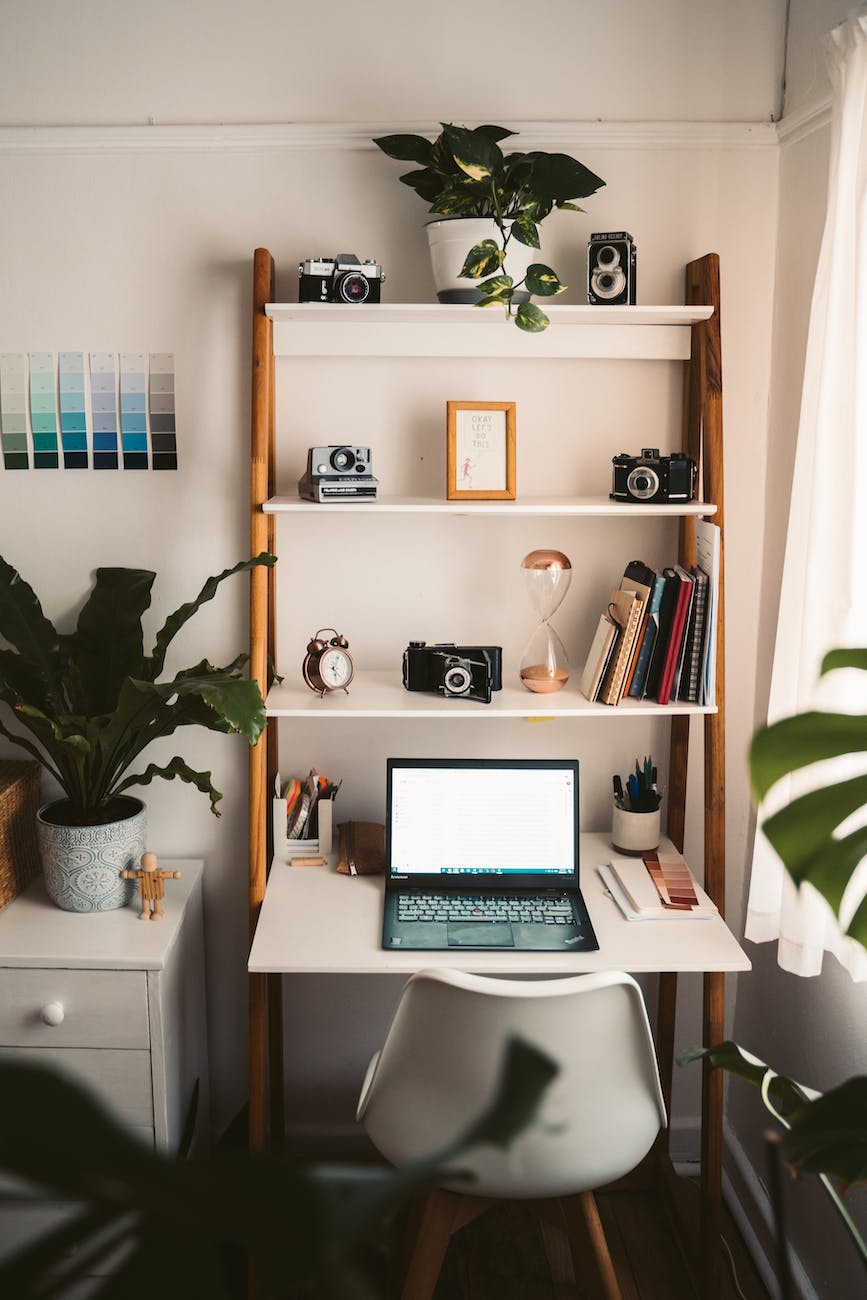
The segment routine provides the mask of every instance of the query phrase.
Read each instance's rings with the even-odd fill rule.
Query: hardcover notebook
[[[578,761],[572,760],[400,759],[387,760],[386,871],[382,946],[387,949],[593,951],[599,948],[579,886]]]

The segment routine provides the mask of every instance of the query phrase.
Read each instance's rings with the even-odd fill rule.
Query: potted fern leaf
[[[35,592],[12,565],[0,556],[0,644],[0,701],[12,710],[9,724],[0,715],[0,735],[33,756],[59,785],[63,796],[39,809],[37,831],[48,893],[55,903],[70,911],[98,911],[126,905],[135,886],[120,876],[145,851],[145,806],[127,791],[158,778],[188,782],[207,795],[216,816],[221,795],[212,785],[210,772],[196,771],[177,755],[167,763],[135,766],[147,746],[185,726],[202,726],[213,731],[242,734],[252,746],[263,730],[266,715],[259,686],[245,675],[246,655],[221,668],[204,660],[161,682],[167,651],[176,634],[229,576],[275,563],[275,557],[265,552],[207,580],[194,600],[172,613],[158,632],[151,653],[145,653],[142,617],[149,606],[155,573],[140,569],[100,568],[73,632],[60,633],[46,616]]]

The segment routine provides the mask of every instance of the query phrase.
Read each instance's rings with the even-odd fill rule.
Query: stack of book
[[[616,706],[625,698],[653,700],[661,704],[677,701],[706,705],[715,703],[716,634],[719,566],[719,528],[704,521],[696,521],[697,563],[688,569],[676,564],[656,571],[642,561],[630,561],[618,588],[613,590],[597,624],[582,674],[581,688],[588,700]]]

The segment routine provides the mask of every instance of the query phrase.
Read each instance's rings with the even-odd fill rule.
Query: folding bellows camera
[[[466,646],[449,643],[429,645],[423,641],[410,641],[403,657],[403,684],[407,690],[438,693],[448,697],[478,700],[490,703],[492,691],[502,689],[502,648],[498,646]]]
[[[349,500],[375,500],[378,492],[378,480],[373,476],[370,448],[338,445],[309,448],[306,471],[298,481],[299,494],[300,498],[318,502]]]

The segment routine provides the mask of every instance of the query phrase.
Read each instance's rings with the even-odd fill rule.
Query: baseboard
[[[728,1162],[723,1175],[723,1193],[726,1204],[739,1230],[745,1245],[770,1294],[775,1296],[777,1289],[776,1271],[772,1262],[774,1247],[774,1226],[772,1205],[766,1189],[737,1137],[727,1122],[724,1126],[724,1148]],[[797,1254],[789,1243],[789,1258],[792,1282],[799,1300],[821,1300]]]

